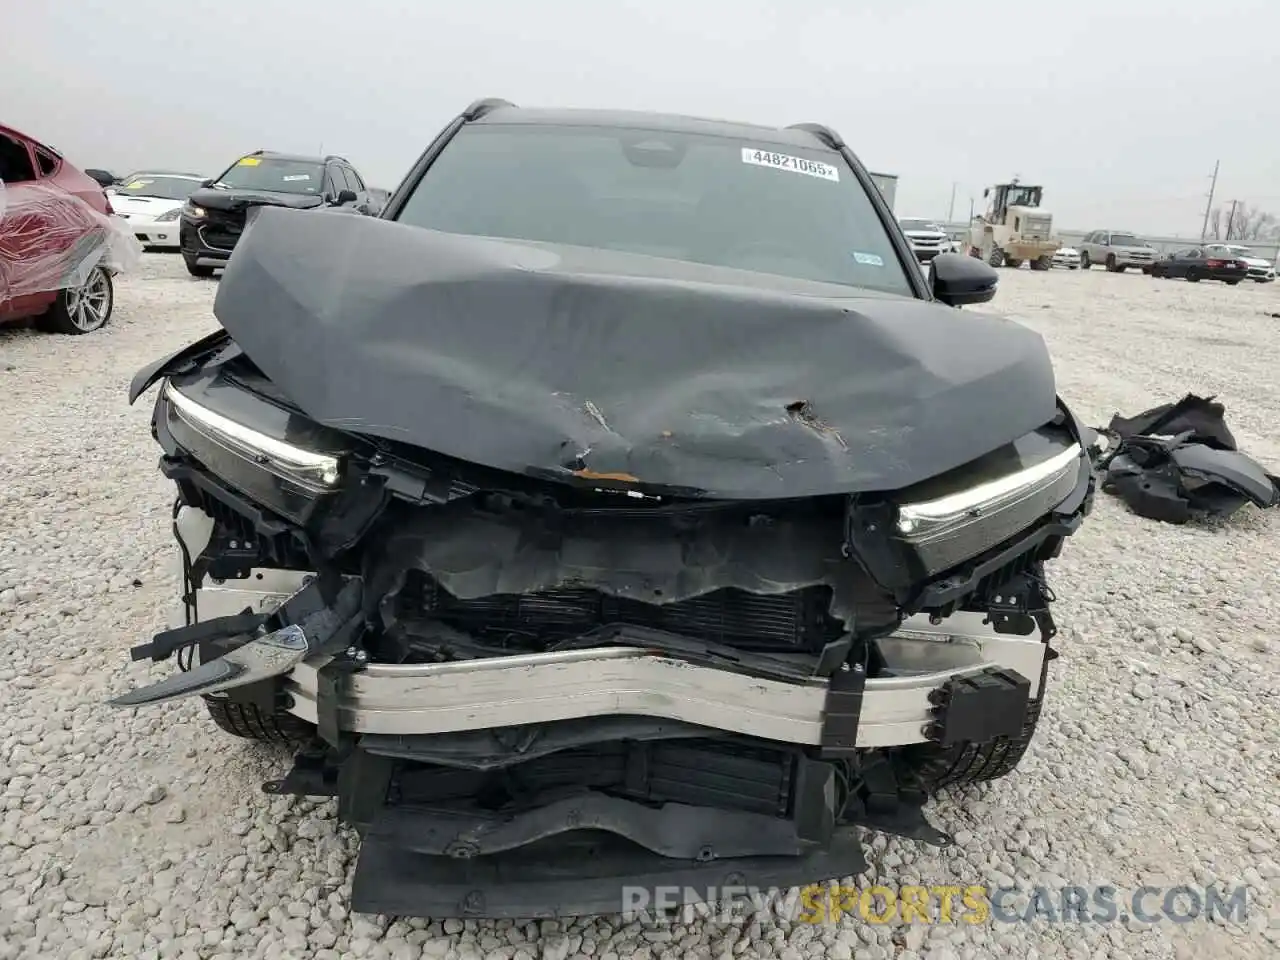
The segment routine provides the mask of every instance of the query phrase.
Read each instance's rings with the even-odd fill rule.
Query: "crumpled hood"
[[[313,217],[267,207],[249,224],[218,288],[214,314],[250,359],[310,417],[328,426],[421,447],[488,467],[564,480],[612,481],[718,497],[773,498],[901,488],[968,462],[1048,422],[1056,413],[1055,383],[1048,353],[1038,334],[1005,319],[904,297],[624,253],[448,235],[367,217]]]
[[[323,199],[318,196],[207,187],[194,191],[189,198],[194,205],[217,210],[232,211],[242,210],[250,206],[266,205],[300,209],[311,209],[322,205]]]

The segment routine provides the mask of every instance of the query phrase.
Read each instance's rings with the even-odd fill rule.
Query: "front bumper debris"
[[[669,906],[724,902],[752,890],[791,888],[866,871],[858,828],[892,833],[941,847],[953,842],[923,817],[927,793],[890,750],[868,765],[868,749],[1016,735],[1053,655],[1044,636],[1001,635],[978,614],[955,613],[942,625],[911,617],[897,633],[877,641],[878,674],[867,680],[858,666],[818,680],[789,658],[728,650],[651,631],[620,629],[578,649],[423,664],[370,664],[347,641],[346,625],[358,623],[358,577],[336,584],[305,571],[255,569],[243,580],[212,582],[191,592],[180,624],[134,651],[135,658],[165,659],[186,643],[198,652],[189,671],[114,701],[124,706],[206,692],[278,707],[317,725],[319,734],[285,778],[263,786],[270,793],[337,797],[340,819],[360,831],[362,843],[353,883],[352,908],[361,912],[442,917],[530,918],[610,914],[663,901]],[[494,811],[448,798],[475,795],[466,778],[496,774],[521,784],[540,800]],[[612,767],[624,772],[624,796],[584,789],[583,773]],[[623,727],[656,723],[658,740],[630,735]],[[576,785],[559,797],[547,781]],[[730,789],[738,807],[716,806]],[[857,770],[857,783],[845,782],[841,770]],[[679,770],[698,770],[673,787]],[[251,652],[265,644],[275,659]]]
[[[675,721],[766,740],[821,746],[831,727],[828,681],[812,678],[785,659],[710,648],[686,648],[657,632],[616,626],[599,632],[595,643],[575,649],[425,664],[347,663],[341,638],[326,649],[275,660],[291,714],[324,727],[327,714],[341,733],[404,736],[436,734],[623,715]],[[1047,647],[1040,636],[1001,635],[982,623],[982,614],[958,612],[937,626],[923,616],[909,618],[898,632],[875,643],[888,670],[862,683],[855,746],[862,749],[929,742],[938,702],[963,680],[1018,686],[1018,677],[1027,680],[1023,697],[1036,696]],[[247,580],[207,586],[194,592],[202,621],[274,608],[313,578],[311,573],[256,569]],[[237,678],[211,671],[220,691],[265,678],[260,670]],[[164,680],[156,685],[164,696],[214,692],[189,683],[176,692]],[[149,701],[143,692],[137,690],[113,702],[125,706]],[[1012,724],[989,716],[980,725],[989,728]],[[976,702],[974,709],[987,714],[988,706]],[[213,667],[207,660],[197,670]]]

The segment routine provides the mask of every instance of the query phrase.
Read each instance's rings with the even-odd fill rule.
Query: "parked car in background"
[[[1218,280],[1230,285],[1236,285],[1249,276],[1249,268],[1245,260],[1230,253],[1226,246],[1220,244],[1188,248],[1176,252],[1155,262],[1150,269],[1150,275],[1161,278],[1183,278],[1191,282],[1203,280]]]
[[[921,218],[899,218],[899,224],[919,262],[928,262],[941,253],[954,251],[954,245],[946,231],[935,221]]]
[[[113,275],[135,263],[141,249],[112,213],[111,203],[99,183],[64,158],[58,151],[15,130],[0,126],[0,323],[32,321],[43,330],[77,335],[97,330],[111,319],[114,303]]]
[[[241,157],[215,178],[207,180],[188,197],[180,215],[179,244],[188,270],[193,276],[207,277],[227,263],[245,226],[249,210],[254,207],[279,206],[301,209],[327,208],[374,216],[380,211],[362,177],[346,159],[336,156],[305,156],[259,150]]]
[[[179,245],[179,220],[182,208],[192,193],[201,186],[204,179],[200,174],[138,171],[123,179],[119,185],[108,188],[116,214],[127,220],[135,236],[145,248],[177,249]]]
[[[1110,272],[1124,272],[1129,266],[1141,268],[1148,267],[1159,258],[1157,250],[1144,240],[1128,232],[1105,230],[1096,230],[1085,236],[1079,247],[1082,269],[1088,269],[1095,264],[1102,264]]]
[[[1272,260],[1261,257],[1252,248],[1243,245],[1229,244],[1212,244],[1206,246],[1206,250],[1210,251],[1211,255],[1229,258],[1234,257],[1242,260],[1246,263],[1248,270],[1248,278],[1260,283],[1274,282],[1276,275],[1275,265]]]
[[[1082,260],[1080,251],[1075,248],[1065,246],[1060,248],[1052,255],[1052,265],[1055,267],[1065,268],[1075,270],[1081,267]]]

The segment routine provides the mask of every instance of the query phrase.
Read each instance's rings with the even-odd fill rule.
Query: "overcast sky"
[[[954,217],[964,219],[984,186],[1013,176],[1045,186],[1045,205],[1064,229],[1120,228],[1153,234],[1198,235],[1215,160],[1222,160],[1217,194],[1280,212],[1280,72],[1271,55],[1280,43],[1280,7],[1255,0],[1182,0],[1126,5],[1104,0],[1012,5],[954,0],[899,0],[895,3],[807,0],[462,0],[2,0],[4,51],[0,58],[0,121],[50,143],[82,167],[173,167],[215,174],[241,153],[257,148],[342,153],[375,183],[393,188],[432,135],[472,99],[488,95],[540,106],[619,106],[779,124],[821,120],[838,129],[870,169],[899,174],[898,214],[946,217],[955,185]]]

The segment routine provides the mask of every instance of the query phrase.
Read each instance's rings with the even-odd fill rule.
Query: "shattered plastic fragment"
[[[1103,490],[1122,499],[1138,516],[1181,525],[1196,516],[1228,517],[1250,501],[1262,509],[1280,504],[1280,481],[1239,449],[1225,421],[1223,404],[1190,393],[1177,403],[1160,405],[1128,419],[1116,413],[1105,433],[1110,441],[1105,451],[1098,451],[1098,466],[1104,473]]]

